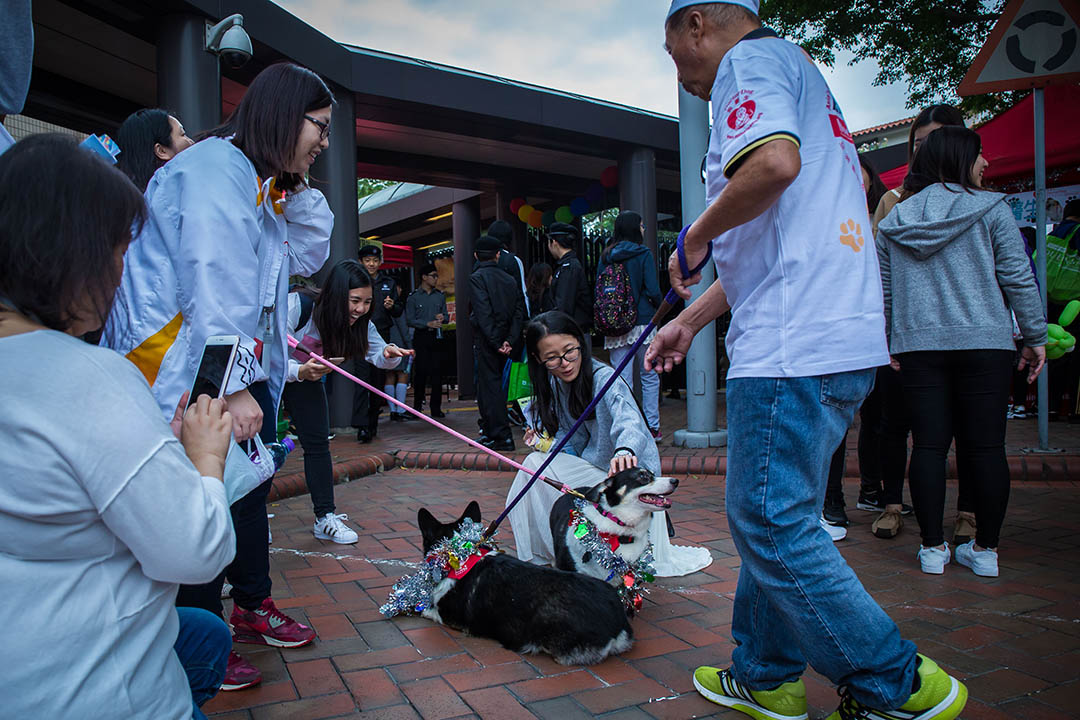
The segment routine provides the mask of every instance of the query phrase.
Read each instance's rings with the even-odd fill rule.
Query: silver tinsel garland
[[[650,542],[640,556],[634,563],[629,563],[617,553],[613,551],[608,541],[600,535],[594,523],[589,520],[584,513],[585,501],[579,498],[574,500],[574,507],[568,524],[574,535],[591,555],[593,560],[610,572],[606,580],[610,582],[618,577],[617,590],[628,612],[635,612],[641,608],[643,596],[649,592],[645,584],[654,580],[653,555],[653,548]]]
[[[380,607],[380,613],[388,617],[403,614],[421,614],[432,606],[432,594],[435,588],[451,571],[456,570],[483,545],[493,551],[498,550],[491,539],[483,540],[483,525],[467,518],[451,536],[440,541],[431,548],[418,572],[404,576],[393,586],[386,603]]]

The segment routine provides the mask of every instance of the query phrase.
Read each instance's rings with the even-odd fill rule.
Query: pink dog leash
[[[289,334],[287,340],[290,347],[299,349],[346,378],[388,401],[402,408],[416,417],[445,432],[517,469],[532,475],[534,471],[456,431],[376,388],[310,350]],[[564,493],[584,498],[580,493],[566,485],[542,476],[542,480]]]

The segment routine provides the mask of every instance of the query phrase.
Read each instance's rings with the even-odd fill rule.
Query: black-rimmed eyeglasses
[[[330,135],[330,125],[327,123],[319,120],[309,115],[304,115],[304,118],[318,127],[320,131],[320,140],[326,140]]]
[[[549,369],[554,369],[560,366],[563,361],[570,363],[577,361],[580,356],[581,347],[577,346],[569,349],[561,355],[547,358],[542,361],[545,367]]]

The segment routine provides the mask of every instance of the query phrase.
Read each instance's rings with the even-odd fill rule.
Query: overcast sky
[[[536,3],[485,0],[276,0],[280,5],[337,41],[429,60],[669,114],[677,115],[675,68],[663,48],[663,24],[669,0],[546,0]],[[836,69],[822,68],[853,131],[909,116],[902,86],[872,87],[876,66],[868,62],[852,68],[843,63],[849,56],[839,55]]]

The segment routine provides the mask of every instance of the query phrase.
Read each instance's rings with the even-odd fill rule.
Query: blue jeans
[[[797,679],[809,664],[838,685],[847,685],[858,701],[879,709],[896,709],[910,698],[916,665],[915,645],[901,638],[897,627],[862,586],[819,523],[830,459],[860,404],[873,386],[874,369],[798,378],[736,378],[727,381],[728,452],[726,502],[730,530],[742,563],[734,602],[732,632],[737,646],[732,655],[734,677],[752,690],[766,690]]]
[[[202,609],[178,607],[179,631],[174,650],[187,675],[193,698],[193,719],[204,720],[206,716],[198,709],[218,692],[225,676],[227,662],[232,646],[231,632],[222,618]]]

